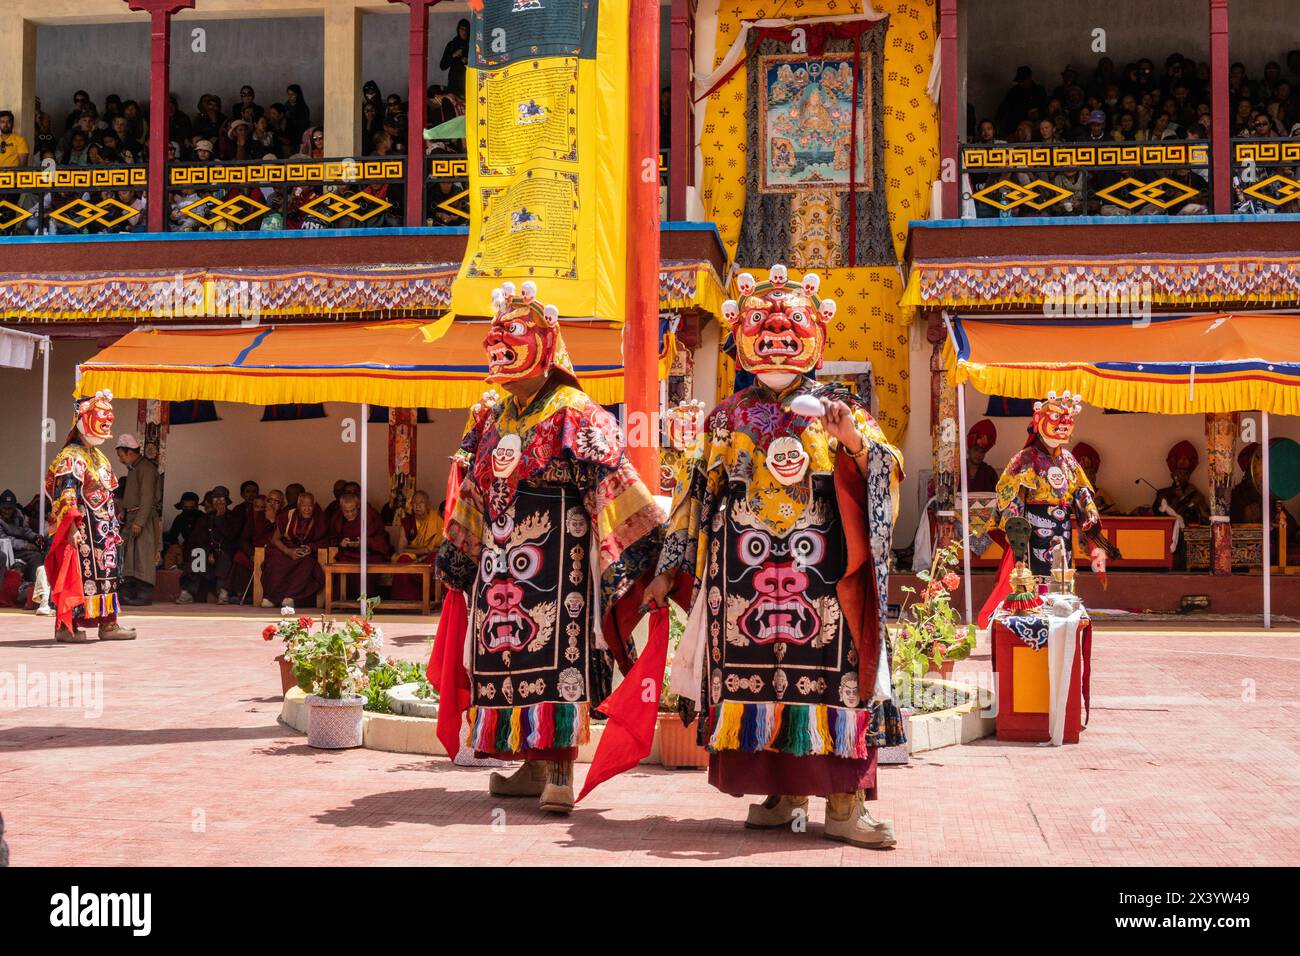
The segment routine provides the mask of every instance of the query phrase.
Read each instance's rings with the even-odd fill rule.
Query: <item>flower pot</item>
[[[910,718],[916,712],[910,707],[900,707],[899,710],[908,734],[908,742],[896,746],[879,748],[877,755],[878,764],[885,765],[901,765],[910,763]]]
[[[676,713],[659,712],[657,729],[660,747],[660,762],[666,769],[683,768],[698,769],[707,768],[709,755],[706,749],[696,742],[698,719],[685,727]]]
[[[308,695],[307,700],[309,707],[308,740],[309,746],[322,749],[342,749],[360,747],[363,742],[363,710],[364,698],[358,695],[336,699],[323,698],[316,695]]]
[[[927,676],[932,675],[937,675],[946,680],[951,678],[956,661],[952,659],[945,659],[939,668],[935,668],[932,662],[928,662]]]
[[[282,689],[282,694],[287,692],[297,685],[292,663],[282,654],[276,657],[275,659],[279,666]]]

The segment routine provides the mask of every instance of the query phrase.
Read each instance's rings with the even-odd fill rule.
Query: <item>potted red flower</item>
[[[283,643],[284,649],[275,659],[279,666],[282,688],[282,694],[286,693],[298,683],[294,674],[292,661],[286,656],[293,639],[308,633],[313,624],[312,618],[305,616],[295,617],[286,617],[276,624],[268,624],[262,631],[263,640],[270,641],[279,637]]]

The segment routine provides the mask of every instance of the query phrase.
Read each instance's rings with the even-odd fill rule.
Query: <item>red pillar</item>
[[[1231,182],[1232,162],[1231,130],[1228,99],[1229,49],[1229,37],[1228,0],[1209,0],[1212,101],[1212,170],[1213,212],[1217,214],[1229,214],[1232,208]]]
[[[957,0],[940,0],[939,17],[939,44],[941,63],[940,119],[941,145],[941,187],[942,207],[941,214],[943,218],[956,218],[960,216],[959,196],[960,174],[960,144],[962,128],[959,89],[959,62]]]
[[[405,220],[406,226],[420,226],[424,224],[424,211],[426,178],[425,174],[423,133],[427,117],[428,60],[428,10],[441,0],[389,0],[389,2],[404,3],[409,9],[408,109],[407,176],[407,194]]]
[[[687,217],[686,190],[692,179],[693,145],[692,72],[694,37],[695,0],[672,0],[671,15],[671,116],[673,131],[669,160],[669,218],[673,221],[684,221]]]
[[[169,80],[170,24],[172,15],[179,10],[192,8],[195,0],[126,0],[130,9],[149,13],[151,17],[151,62],[150,75],[149,164],[147,194],[147,227],[150,232],[164,232],[166,209],[166,152],[170,137],[167,113],[170,88]]]
[[[643,481],[653,490],[659,483],[658,441],[659,437],[657,360],[658,356],[658,285],[660,252],[658,148],[659,0],[631,0],[629,37],[628,220],[627,251],[626,322],[622,337],[625,368],[625,406],[629,437],[629,456]]]

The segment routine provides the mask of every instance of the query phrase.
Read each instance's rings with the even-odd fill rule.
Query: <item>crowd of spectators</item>
[[[1118,67],[1111,57],[1102,57],[1091,71],[1068,65],[1060,72],[1060,83],[1050,90],[1036,79],[1030,66],[1020,66],[992,117],[976,120],[974,112],[968,112],[968,140],[974,144],[1111,143],[1211,139],[1213,129],[1210,63],[1174,53],[1165,58],[1162,70],[1148,57]],[[1228,79],[1231,136],[1246,139],[1286,137],[1300,138],[1300,49],[1287,53],[1285,70],[1279,62],[1267,62],[1260,77],[1253,79],[1242,62],[1231,63]],[[1132,209],[1094,199],[1091,193],[1133,171],[1099,172],[1072,168],[1049,171],[1052,184],[1068,191],[1071,195],[1041,211],[1020,207],[1006,211],[976,202],[974,214],[980,217],[1023,215],[1095,214],[1112,215],[1157,213],[1196,214],[1207,212],[1209,167],[1186,167],[1163,172],[1170,178],[1197,190],[1198,195],[1167,208],[1145,205]],[[998,181],[1025,184],[1030,178],[1026,172],[971,174],[972,193]],[[1240,190],[1249,183],[1238,177],[1234,182],[1234,205],[1245,210],[1251,203]],[[1278,211],[1277,207],[1261,204],[1255,211]]]

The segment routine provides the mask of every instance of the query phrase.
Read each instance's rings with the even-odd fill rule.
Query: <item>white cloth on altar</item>
[[[1053,616],[1048,619],[1049,629],[1047,645],[1048,655],[1049,701],[1048,724],[1051,746],[1062,746],[1064,737],[1067,707],[1072,683],[1072,671],[1078,643],[1079,628],[1085,613],[1081,607],[1064,616]]]

